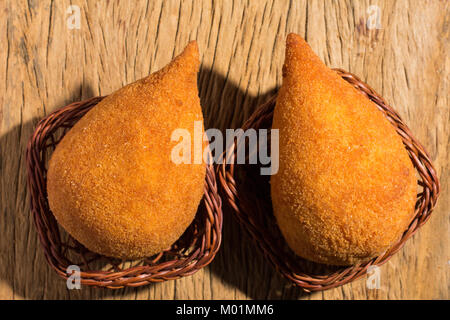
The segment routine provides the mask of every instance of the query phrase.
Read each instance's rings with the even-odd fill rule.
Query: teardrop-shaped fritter
[[[203,121],[197,86],[197,74],[199,66],[198,48],[196,42],[191,42],[179,56],[161,70],[118,90],[107,97],[81,118],[56,147],[49,164],[47,184],[49,205],[58,222],[76,239],[90,250],[108,256],[120,258],[138,258],[153,255],[171,246],[183,233],[193,220],[204,191],[205,164],[176,164],[171,159],[171,151],[178,141],[171,141],[171,134],[176,129],[187,129],[193,137],[194,121]]]
[[[271,191],[274,213],[281,231],[290,247],[297,255],[316,262],[337,265],[351,265],[370,259],[388,249],[401,235],[412,218],[417,188],[415,171],[399,135],[374,103],[354,88],[320,60],[302,38],[292,33],[287,38],[285,62],[283,69],[283,82],[277,98],[272,127],[279,130],[279,172],[271,178]]]

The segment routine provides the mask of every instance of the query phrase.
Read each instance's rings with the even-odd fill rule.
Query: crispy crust
[[[365,261],[385,251],[399,238],[412,218],[417,189],[415,171],[401,140],[393,127],[372,102],[324,65],[302,38],[291,33],[287,39],[285,63],[283,69],[283,83],[278,95],[272,127],[280,130],[280,165],[278,173],[271,177],[271,190],[274,213],[280,228],[289,246],[297,255],[316,262],[337,265],[350,265]]]
[[[145,78],[123,87],[106,98],[91,110],[71,129],[57,146],[49,163],[47,183],[48,198],[51,210],[59,222],[72,236],[89,249],[104,255],[120,258],[138,258],[152,255],[166,249],[178,239],[193,220],[204,191],[205,164],[176,164],[171,161],[171,150],[179,141],[171,141],[172,130],[179,128],[187,128],[193,138],[194,120],[203,122],[197,86],[197,74],[199,66],[198,48],[196,42],[191,42],[182,53],[163,69]]]

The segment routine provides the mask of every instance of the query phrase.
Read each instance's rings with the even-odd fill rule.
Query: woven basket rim
[[[276,242],[271,236],[268,227],[258,222],[257,217],[263,215],[269,219],[271,224],[276,223],[271,208],[262,209],[254,203],[246,203],[245,195],[247,190],[240,190],[235,177],[237,168],[233,163],[228,163],[224,153],[221,164],[217,169],[223,196],[231,208],[234,215],[272,265],[289,281],[294,285],[300,287],[308,292],[331,289],[353,281],[365,275],[371,266],[380,266],[389,260],[421,226],[427,222],[437,201],[440,191],[440,186],[438,177],[426,150],[414,137],[409,129],[395,110],[386,103],[384,99],[369,86],[355,75],[342,69],[332,69],[377,105],[379,109],[396,129],[401,138],[413,164],[420,177],[417,184],[424,189],[417,196],[415,211],[412,220],[400,239],[384,253],[367,262],[356,265],[340,267],[334,266],[330,270],[320,275],[305,271],[299,272],[298,265],[293,266],[299,258],[291,250],[289,258],[276,246]],[[263,124],[272,123],[273,112],[276,100],[276,94],[254,111],[242,127],[243,131],[250,128],[257,129]],[[236,151],[236,143],[230,147],[232,158]],[[319,267],[325,265],[309,262],[308,263]]]
[[[88,250],[81,245],[68,234],[68,239],[75,244],[64,243],[61,238],[59,225],[49,208],[46,187],[46,175],[48,159],[46,153],[58,143],[62,137],[56,140],[54,134],[60,129],[65,130],[64,135],[81,117],[106,96],[99,96],[85,100],[72,103],[51,113],[39,122],[28,142],[26,151],[27,177],[28,190],[30,194],[31,210],[41,246],[48,264],[64,279],[68,279],[67,266],[74,264],[67,256],[69,251],[80,256],[82,263],[80,275],[80,281],[82,285],[114,289],[143,286],[153,282],[159,282],[176,279],[193,274],[202,268],[211,263],[220,247],[222,239],[222,228],[223,216],[221,207],[222,203],[219,193],[214,169],[212,165],[207,165],[204,188],[204,194],[194,220],[179,240],[168,249],[154,256],[134,261],[141,261],[137,265],[123,268],[119,266],[118,259],[106,257]],[[89,270],[89,264],[102,258],[114,267],[110,270]],[[187,239],[182,244],[180,239]]]

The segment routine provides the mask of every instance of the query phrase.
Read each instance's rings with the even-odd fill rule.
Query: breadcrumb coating
[[[291,33],[287,38],[285,61],[283,68],[283,82],[279,92],[274,113],[273,128],[279,129],[280,143],[279,172],[271,177],[271,191],[274,213],[281,231],[289,246],[297,255],[315,262],[336,265],[350,265],[365,261],[382,253],[396,241],[407,227],[413,215],[417,189],[417,181],[415,171],[400,137],[394,128],[372,102],[325,65],[302,38]]]
[[[194,121],[204,122],[197,87],[197,74],[199,67],[199,54],[196,42],[191,42],[179,56],[161,70],[118,90],[107,97],[81,118],[56,147],[49,163],[47,186],[49,205],[58,222],[76,239],[90,250],[108,256],[125,259],[139,258],[153,255],[171,246],[183,233],[193,220],[204,191],[205,164],[176,164],[171,161],[171,149],[180,142],[171,141],[172,130],[179,128],[187,129],[193,137]]]

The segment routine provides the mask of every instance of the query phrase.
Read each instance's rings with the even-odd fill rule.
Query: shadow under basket
[[[66,279],[72,275],[68,266],[75,265],[80,268],[80,284],[85,285],[116,289],[126,287],[136,287],[146,285],[150,283],[176,279],[193,274],[210,263],[214,258],[221,244],[222,220],[221,200],[217,188],[215,172],[212,166],[207,166],[204,188],[204,195],[199,206],[195,219],[178,241],[168,249],[154,256],[138,260],[126,261],[103,256],[88,250],[61,228],[50,210],[47,198],[46,177],[48,160],[55,147],[69,129],[104,97],[96,97],[83,101],[73,103],[54,112],[40,121],[28,143],[26,157],[28,173],[28,183],[31,199],[31,210],[37,230],[38,235],[46,258],[51,267],[62,277]]]
[[[389,260],[419,228],[428,220],[435,205],[440,191],[440,186],[436,172],[424,148],[414,137],[398,115],[376,92],[354,75],[340,69],[334,69],[339,75],[376,104],[399,134],[419,176],[418,184],[422,190],[418,194],[413,218],[399,241],[381,255],[365,263],[346,267],[332,266],[315,263],[301,258],[294,254],[287,245],[277,225],[276,220],[273,214],[270,193],[270,175],[260,175],[261,166],[248,164],[242,165],[233,165],[236,158],[236,140],[229,150],[229,154],[224,158],[221,166],[217,168],[225,200],[231,207],[236,217],[275,268],[294,285],[303,288],[306,292],[326,290],[337,287],[353,281],[365,275],[371,266],[380,266]],[[266,103],[259,107],[245,123],[241,129],[271,129],[276,99],[276,95]]]

